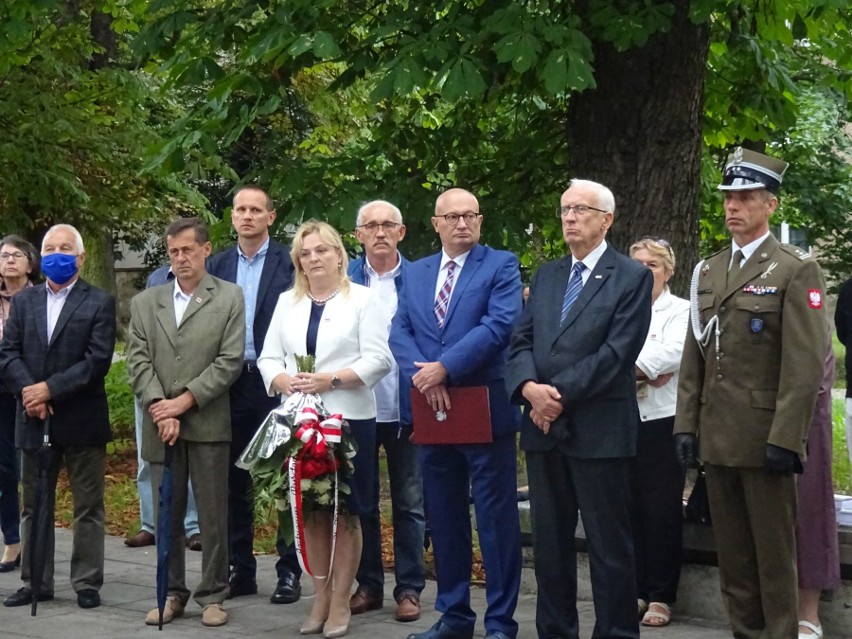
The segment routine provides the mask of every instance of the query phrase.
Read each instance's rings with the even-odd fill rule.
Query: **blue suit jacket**
[[[292,286],[294,269],[288,250],[273,239],[270,239],[258,290],[253,326],[255,350],[258,356],[262,351],[265,339],[279,296]],[[234,246],[209,258],[206,267],[207,272],[214,276],[229,282],[237,283],[238,248]]]
[[[564,452],[580,458],[607,458],[635,456],[639,422],[635,383],[635,362],[644,344],[650,323],[653,278],[650,270],[608,246],[569,312],[564,324],[560,324],[561,306],[572,265],[571,255],[540,267],[533,280],[529,299],[512,339],[506,386],[516,402],[524,403],[520,391],[524,382],[530,380],[555,386],[561,394],[564,411],[552,425],[548,435],[544,434],[524,415],[520,445],[524,450],[543,451],[551,449],[561,440]]]
[[[507,348],[512,329],[521,312],[522,292],[518,260],[513,254],[476,244],[468,256],[454,289],[442,329],[438,327],[434,312],[435,292],[442,254],[438,253],[412,263],[407,270],[407,282],[418,282],[417,286],[406,286],[400,292],[398,309],[393,321],[390,337],[391,350],[400,368],[402,380],[401,393],[410,393],[412,376],[418,371],[413,362],[440,361],[448,372],[446,386],[489,386],[492,432],[496,438],[517,430],[520,416],[517,408],[511,405],[504,384]]]
[[[399,396],[400,424],[411,425],[412,421],[411,412],[411,406],[409,390],[401,368],[399,368]],[[349,263],[348,272],[349,277],[354,283],[369,286],[366,268],[366,261],[363,255]],[[398,296],[399,296],[406,280],[408,267],[412,263],[400,254],[401,265],[400,270],[395,279],[395,284]]]

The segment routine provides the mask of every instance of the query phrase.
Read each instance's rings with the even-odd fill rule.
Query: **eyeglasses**
[[[662,238],[658,238],[647,236],[642,238],[642,241],[647,241],[654,242],[658,244],[667,250],[669,254],[673,254],[673,250],[669,242]]]
[[[385,233],[389,233],[393,231],[398,227],[401,226],[401,223],[389,222],[378,223],[372,222],[356,227],[371,234],[377,232],[380,227]]]
[[[576,215],[580,217],[584,216],[590,211],[594,211],[604,213],[608,212],[606,210],[582,204],[578,204],[574,205],[568,205],[557,207],[557,215],[561,217],[566,217],[573,210]]]
[[[435,217],[442,218],[451,226],[456,226],[461,218],[463,219],[468,226],[472,224],[479,218],[479,214],[469,211],[461,214],[451,213],[443,215],[435,215]]]
[[[16,261],[21,260],[27,257],[25,253],[18,251],[10,253],[6,252],[0,253],[0,261],[7,261],[10,257],[16,260]]]

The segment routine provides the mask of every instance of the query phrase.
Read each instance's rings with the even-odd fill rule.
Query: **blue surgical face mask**
[[[77,256],[60,253],[53,253],[43,257],[41,263],[41,269],[46,277],[56,284],[63,285],[73,278],[77,271]]]

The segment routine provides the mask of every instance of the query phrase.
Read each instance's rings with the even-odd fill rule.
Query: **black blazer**
[[[650,270],[609,247],[605,250],[570,311],[564,325],[560,326],[561,307],[572,264],[571,256],[543,265],[535,275],[530,288],[530,296],[510,342],[507,387],[515,403],[526,403],[520,392],[523,382],[530,380],[555,386],[562,396],[563,412],[546,435],[531,422],[528,405],[522,422],[521,446],[524,450],[543,451],[552,449],[559,440],[566,454],[582,458],[609,458],[635,455],[639,421],[635,384],[635,361],[644,344],[651,316],[653,278]]]
[[[52,441],[61,446],[101,446],[112,439],[104,379],[109,370],[114,350],[116,329],[115,298],[79,278],[67,296],[49,344],[47,340],[47,302],[46,283],[23,290],[14,296],[0,349],[0,372],[7,386],[18,398],[16,421],[16,446],[25,449],[36,449],[41,445],[43,432],[41,422],[27,417],[20,398],[23,387],[46,380],[52,396],[51,403],[54,413],[50,420]]]
[[[255,351],[258,357],[262,351],[265,339],[279,296],[292,286],[294,267],[287,249],[273,239],[270,240],[261,276],[255,311],[253,328]],[[206,268],[211,275],[233,283],[237,281],[238,250],[236,245],[213,256],[208,260]]]

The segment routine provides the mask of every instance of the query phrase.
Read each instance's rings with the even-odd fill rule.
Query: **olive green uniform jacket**
[[[797,452],[801,460],[805,459],[807,434],[822,376],[827,334],[824,277],[817,263],[804,251],[779,242],[770,235],[743,265],[739,273],[727,282],[731,251],[730,247],[708,258],[703,264],[698,275],[697,298],[702,326],[706,326],[713,316],[719,317],[718,354],[715,334],[710,335],[703,356],[699,345],[690,332],[686,341],[681,365],[674,433],[695,433],[699,438],[701,459],[706,463],[734,467],[759,467],[763,465],[767,443]]]

